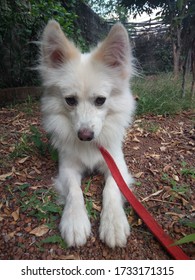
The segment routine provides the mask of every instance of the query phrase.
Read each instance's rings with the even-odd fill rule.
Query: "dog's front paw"
[[[91,231],[91,226],[86,212],[85,209],[78,209],[70,207],[65,208],[61,219],[60,226],[60,230],[62,238],[63,238],[69,247],[74,246],[81,246],[85,244],[86,243]]]
[[[119,247],[123,247],[125,246],[127,242],[127,238],[130,234],[130,227],[123,209],[118,210],[111,208],[110,210],[106,209],[102,211],[100,227],[100,239],[108,245],[109,247],[113,248],[117,246]]]

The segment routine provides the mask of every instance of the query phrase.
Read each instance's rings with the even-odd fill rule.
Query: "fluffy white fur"
[[[103,203],[99,233],[101,240],[111,247],[120,246],[125,246],[130,229],[123,207],[123,198],[96,145],[101,145],[112,154],[125,180],[129,186],[132,182],[132,178],[127,169],[122,151],[122,145],[125,129],[129,124],[135,108],[134,100],[129,87],[129,80],[133,72],[131,51],[127,31],[120,23],[114,25],[105,40],[89,53],[83,54],[67,39],[57,22],[52,20],[47,25],[43,34],[42,42],[40,70],[45,88],[45,93],[42,99],[42,110],[44,127],[51,136],[52,142],[59,154],[59,174],[56,180],[56,187],[64,201],[65,205],[60,224],[61,234],[69,246],[79,246],[85,244],[91,232],[90,222],[85,207],[81,186],[82,173],[87,169],[92,171],[96,167],[105,175],[105,187],[103,191]]]

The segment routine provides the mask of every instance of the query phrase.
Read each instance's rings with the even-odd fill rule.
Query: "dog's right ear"
[[[54,20],[50,20],[44,30],[42,39],[41,48],[41,53],[42,63],[47,65],[47,67],[58,68],[60,67],[69,60],[73,59],[79,56],[80,54],[79,52],[72,42],[69,41],[64,34],[58,23]]]

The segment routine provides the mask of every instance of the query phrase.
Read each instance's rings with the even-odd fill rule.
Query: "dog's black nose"
[[[81,128],[78,132],[78,138],[82,141],[91,141],[94,137],[94,132],[88,129],[84,128],[82,130]]]

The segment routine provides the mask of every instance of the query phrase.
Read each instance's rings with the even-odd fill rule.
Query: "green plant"
[[[84,194],[86,194],[88,192],[92,181],[92,178],[91,178],[85,183]]]
[[[30,146],[29,139],[29,135],[25,133],[23,133],[18,142],[15,144],[14,149],[11,153],[10,155],[12,158],[23,157],[27,156],[29,153],[30,152],[32,151],[32,147]]]
[[[186,177],[191,176],[193,178],[195,178],[195,168],[191,167],[187,167],[187,165],[184,161],[182,164],[181,174]]]
[[[30,130],[32,134],[31,135],[31,139],[35,146],[39,151],[42,154],[40,155],[45,155],[46,151],[48,148],[48,143],[43,141],[42,139],[42,135],[40,131],[39,131],[37,127],[33,126],[30,126]]]
[[[31,140],[42,156],[44,156],[48,151],[53,161],[57,161],[58,159],[58,155],[57,150],[56,150],[50,145],[49,140],[49,136],[45,137],[44,136],[39,130],[37,127],[33,126],[30,127],[31,134],[30,139],[31,137]]]
[[[149,114],[164,115],[173,115],[184,110],[190,109],[195,107],[195,101],[192,101],[190,97],[190,81],[187,82],[186,93],[186,98],[184,99],[181,98],[181,76],[178,80],[174,80],[172,74],[166,73],[167,74],[162,74],[145,77],[137,77],[132,80],[132,91],[135,96],[138,96],[137,109],[137,114],[139,115],[146,114],[151,113]]]
[[[194,233],[187,235],[184,237],[173,243],[172,246],[175,245],[179,245],[191,242],[195,242],[195,233]],[[187,221],[189,222],[184,222],[185,225],[195,229],[195,222]]]
[[[66,249],[67,247],[67,245],[60,235],[51,235],[53,236],[48,236],[48,237],[42,240],[41,241],[39,244],[40,247],[43,244],[58,244],[61,248]]]
[[[194,234],[190,234],[173,243],[172,245],[179,245],[191,242],[194,242],[195,240],[195,232]]]
[[[139,125],[141,129],[142,128],[148,132],[151,133],[156,133],[159,129],[160,127],[158,123],[146,121],[143,120]]]
[[[87,211],[90,218],[97,219],[98,213],[93,207],[93,202],[91,198],[87,198],[85,199],[86,207]]]
[[[165,172],[162,176],[162,180],[169,184],[172,188],[172,191],[176,193],[184,195],[184,196],[189,194],[189,186],[185,185],[181,184],[183,185],[179,185],[177,181],[176,181],[167,174]]]
[[[42,188],[38,188],[33,191],[33,192],[29,190],[30,185],[28,184],[24,184],[19,186],[14,190],[17,192],[18,196],[18,201],[20,205],[20,208],[22,212],[27,212],[28,216],[32,216],[37,218],[39,222],[40,221],[44,220],[49,228],[51,229],[56,227],[56,219],[61,215],[62,211],[62,207],[53,202],[54,201],[56,200],[56,195],[54,191],[50,188],[48,189]]]
[[[92,178],[88,178],[90,179],[86,181],[84,189],[85,202],[87,211],[90,218],[96,219],[98,215],[98,213],[94,208],[94,206],[92,198],[88,198],[88,196],[87,196],[90,189],[91,184],[92,180]]]
[[[0,87],[4,88],[9,87],[39,85],[40,81],[36,72],[31,70],[38,62],[39,53],[37,45],[32,42],[40,41],[40,34],[44,26],[45,26],[49,19],[56,19],[60,24],[67,35],[77,41],[77,31],[79,27],[75,27],[75,21],[77,17],[74,8],[76,4],[76,0],[64,1],[57,1],[51,0],[47,1],[41,0],[31,0],[23,1],[17,0],[13,1],[9,0],[1,0],[0,11],[0,16],[1,20],[0,27],[0,53],[1,57],[0,72]]]

